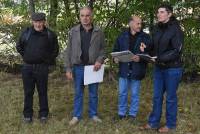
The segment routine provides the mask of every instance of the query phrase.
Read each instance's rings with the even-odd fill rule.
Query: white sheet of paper
[[[94,83],[98,83],[103,81],[104,69],[104,63],[98,71],[94,71],[94,69],[93,71],[94,65],[89,65],[84,67],[84,85],[86,85]]]
[[[117,58],[120,62],[129,62],[133,61],[132,58],[134,55],[131,51],[127,50],[126,51],[114,52],[111,53],[111,54],[113,58]]]

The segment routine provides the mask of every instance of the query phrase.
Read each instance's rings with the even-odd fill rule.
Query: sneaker
[[[24,123],[32,123],[32,117],[24,117],[23,119]]]
[[[43,123],[47,123],[48,117],[40,117],[40,122]]]
[[[93,116],[92,119],[94,122],[98,123],[102,123],[102,120],[97,116]]]
[[[69,125],[71,126],[76,125],[79,121],[80,120],[76,117],[73,117],[71,121],[70,119]]]

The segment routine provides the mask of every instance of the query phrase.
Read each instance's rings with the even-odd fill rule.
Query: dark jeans
[[[162,107],[164,94],[166,93],[166,126],[169,128],[174,128],[176,127],[177,115],[177,100],[178,102],[177,96],[177,92],[178,86],[182,76],[183,69],[181,68],[177,68],[161,69],[158,67],[156,67],[154,71],[154,87],[153,104],[153,108],[151,113],[149,117],[149,122],[148,122],[151,127],[158,128],[159,126],[162,113]]]
[[[24,117],[32,117],[33,115],[33,96],[35,88],[35,84],[36,85],[39,97],[39,104],[40,108],[39,113],[39,117],[44,117],[48,116],[49,109],[48,106],[47,88],[48,78],[48,65],[42,64],[24,64],[23,68],[22,69],[22,76],[24,88],[24,109],[23,111]]]

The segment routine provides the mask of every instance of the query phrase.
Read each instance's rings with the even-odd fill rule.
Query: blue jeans
[[[159,126],[160,121],[162,113],[162,109],[163,99],[164,94],[166,91],[166,126],[169,128],[175,128],[177,119],[176,120],[177,114],[177,94],[176,94],[180,80],[181,80],[183,70],[182,68],[178,68],[160,69],[159,67],[155,67],[154,72],[154,80],[153,84],[154,84],[153,103],[153,108],[151,113],[149,117],[149,121],[148,122],[150,126],[154,128],[158,128]]]
[[[77,65],[73,67],[74,85],[75,92],[74,103],[74,109],[73,116],[79,118],[77,119],[81,119],[82,118],[83,104],[84,85],[84,66],[79,66]],[[88,113],[89,111],[89,117],[92,118],[92,117],[97,115],[98,97],[98,83],[93,83],[95,84],[90,84],[88,85],[89,91],[89,108]]]
[[[132,116],[136,117],[137,111],[138,113],[139,101],[139,94],[141,82],[140,80],[134,80],[120,77],[119,80],[119,88],[118,109],[118,115],[123,116],[125,116],[127,112],[128,106],[128,92],[130,87],[131,93],[131,102],[129,111],[129,115]]]

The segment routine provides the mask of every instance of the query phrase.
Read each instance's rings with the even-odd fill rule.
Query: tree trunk
[[[75,7],[76,15],[77,15],[77,19],[79,19],[79,9],[77,0],[74,0]]]
[[[29,0],[29,13],[30,15],[34,13],[35,13],[35,7],[34,0]]]
[[[154,22],[154,12],[150,11],[149,14],[150,19],[149,30],[150,34],[152,34]]]
[[[50,13],[49,26],[53,28],[57,27],[56,26],[56,23],[58,11],[58,0],[50,0]]]
[[[69,4],[70,6],[69,0],[63,0],[65,7],[65,12],[67,16],[71,13],[68,11],[70,11]]]
[[[96,0],[88,0],[88,4],[91,9],[93,9],[94,1]]]

